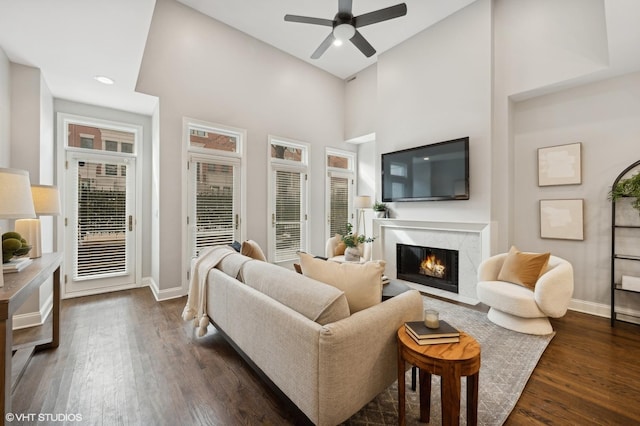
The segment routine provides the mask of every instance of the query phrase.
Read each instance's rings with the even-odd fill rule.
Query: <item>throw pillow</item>
[[[240,253],[245,256],[250,257],[256,260],[266,261],[267,260],[263,252],[260,247],[255,241],[251,240],[247,240],[242,243]]]
[[[342,238],[340,234],[336,234],[335,237],[337,239],[338,243],[335,247],[334,254],[334,256],[339,256],[344,255],[345,250],[346,246],[344,242],[342,242],[341,238]]]
[[[513,245],[508,254],[498,275],[498,280],[505,281],[524,286],[533,290],[538,279],[546,270],[551,253],[533,253],[521,252]]]
[[[299,252],[301,268],[304,275],[335,287],[345,292],[351,314],[380,303],[382,298],[382,285],[381,278],[384,272],[385,262],[381,260],[367,262],[363,264],[355,263],[341,263],[317,259],[306,253]]]

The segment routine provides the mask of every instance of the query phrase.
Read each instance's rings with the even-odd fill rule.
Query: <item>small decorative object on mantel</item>
[[[373,211],[374,209],[377,218],[383,218],[386,216],[386,212],[387,208],[386,204],[381,202],[376,201],[373,206]]]
[[[345,257],[345,261],[359,261],[361,253],[360,252],[359,245],[365,243],[373,242],[376,239],[373,237],[367,237],[364,235],[356,235],[352,233],[353,227],[350,223],[346,223],[346,233],[341,238],[346,247],[344,255]]]
[[[632,207],[640,212],[640,172],[629,178],[620,180],[614,185],[609,193],[609,200],[614,202],[620,198],[629,197],[636,198],[632,202]]]

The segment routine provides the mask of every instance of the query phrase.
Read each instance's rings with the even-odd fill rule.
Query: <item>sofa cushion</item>
[[[301,267],[303,274],[317,280],[331,285],[345,292],[351,314],[367,308],[381,302],[382,292],[382,283],[381,278],[384,272],[385,262],[381,260],[362,263],[339,263],[317,259],[306,253],[300,252]]]
[[[533,290],[538,279],[546,270],[549,261],[550,253],[527,253],[519,251],[515,246],[512,246],[506,258],[498,275],[498,281],[505,281],[524,286]]]
[[[251,240],[247,240],[242,243],[240,252],[241,254],[252,258],[256,260],[265,261],[267,260],[261,248],[255,241]]]
[[[244,266],[242,270],[242,277],[245,284],[298,312],[311,320],[323,325],[328,324],[350,316],[348,303],[344,293],[338,289],[314,280],[282,267],[265,262],[249,261]]]

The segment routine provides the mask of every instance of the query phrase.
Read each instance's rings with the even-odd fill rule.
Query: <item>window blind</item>
[[[330,236],[337,234],[345,235],[346,225],[349,220],[349,179],[345,177],[330,176]]]
[[[192,256],[197,256],[202,248],[214,245],[228,244],[233,243],[235,236],[234,181],[234,166],[199,160],[194,163],[196,173],[194,177],[195,198],[194,202],[195,208],[195,223],[193,237],[193,251]]]
[[[121,165],[119,170],[116,166],[114,175],[102,175],[98,172],[106,169],[108,165],[98,162],[79,161],[73,166],[77,168],[75,175],[76,179],[75,186],[77,190],[77,219],[76,262],[74,274],[76,279],[94,278],[98,276],[127,273],[126,245],[127,215],[126,164]],[[119,175],[118,170],[122,171]]]
[[[274,222],[276,243],[275,246],[275,262],[285,261],[297,258],[297,253],[303,245],[303,222],[304,218],[303,209],[303,193],[302,193],[304,174],[300,172],[277,170],[275,172],[275,201],[276,205]]]

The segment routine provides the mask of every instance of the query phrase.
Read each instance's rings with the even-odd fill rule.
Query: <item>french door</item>
[[[208,246],[229,244],[235,241],[241,241],[240,218],[240,197],[241,193],[240,176],[240,162],[233,159],[226,159],[222,157],[191,154],[189,162],[189,213],[188,217],[189,239],[189,252],[191,257],[196,257],[201,249]]]
[[[65,178],[66,194],[65,235],[66,259],[65,296],[91,294],[136,286],[136,261],[135,257],[136,231],[135,193],[136,185],[136,158],[117,155],[77,152],[67,152]]]

